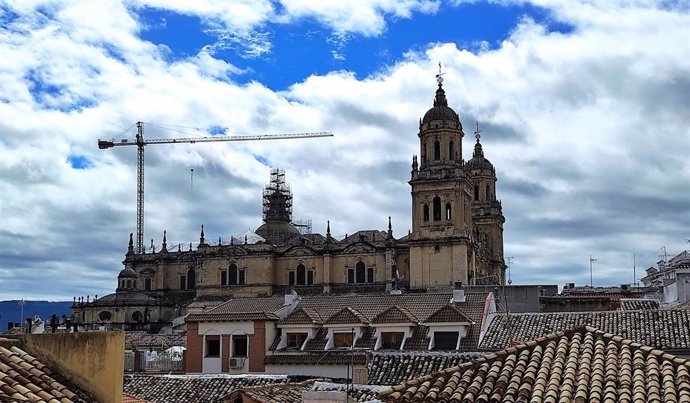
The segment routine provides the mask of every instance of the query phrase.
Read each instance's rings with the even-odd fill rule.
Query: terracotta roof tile
[[[620,310],[656,310],[660,309],[659,301],[650,299],[620,299]]]
[[[59,376],[33,356],[16,346],[4,347],[0,346],[0,401],[4,402],[39,401],[45,401],[67,403],[73,402],[78,403],[84,403],[94,401],[91,396],[75,387],[67,386],[67,382],[62,380],[55,380]]]
[[[284,303],[284,297],[280,296],[274,296],[270,297],[250,298],[238,298],[230,300],[219,305],[214,308],[207,311],[209,313],[215,314],[222,313],[257,312],[275,312],[281,309]]]
[[[373,324],[401,323],[407,322],[416,324],[419,323],[419,319],[414,316],[410,311],[403,307],[397,305],[393,305],[393,306],[383,311],[371,320]]]
[[[617,336],[605,333],[588,326],[565,332],[552,333],[540,338],[537,342],[523,343],[501,351],[483,356],[472,361],[408,381],[380,393],[380,397],[386,402],[511,402],[650,402],[668,402],[685,401],[690,398],[690,362]]]
[[[562,313],[498,315],[491,323],[479,347],[483,349],[500,349],[509,346],[514,342],[531,340],[553,332],[564,330],[583,325],[589,325],[610,333],[620,335],[625,338],[657,348],[675,352],[680,351],[690,352],[690,310],[647,310],[645,311],[616,311],[594,312]]]
[[[412,334],[409,338],[405,340],[404,347],[403,345],[404,350],[428,350],[429,343],[430,339],[429,340],[428,334],[429,328],[426,326],[420,325],[413,328]]]
[[[318,313],[314,309],[306,307],[301,307],[296,309],[279,322],[281,324],[285,324],[290,325],[295,324],[299,324],[318,325],[323,324],[323,320]]]
[[[361,365],[365,365],[367,362],[366,352],[358,351],[352,352],[348,350],[325,350],[327,351],[313,352],[277,353],[269,355],[265,358],[265,364],[270,365],[345,365],[350,364]]]
[[[328,382],[321,382],[317,380],[310,380],[298,383],[272,384],[261,386],[243,388],[224,398],[230,401],[235,401],[241,396],[247,400],[259,403],[301,403],[303,393],[314,390],[317,391],[339,391],[344,392],[347,386],[342,384],[336,384]],[[351,401],[361,402],[374,401],[377,395],[376,391],[361,385],[351,386],[349,393]]]
[[[214,402],[238,388],[249,386],[255,386],[274,383],[282,383],[287,382],[287,376],[261,376],[253,375],[245,376],[233,375],[125,375],[124,380],[124,393],[136,398],[153,401],[157,403],[175,403],[179,402],[192,403],[201,403]]]
[[[328,325],[333,324],[367,324],[371,321],[365,316],[355,309],[349,306],[347,306],[341,310],[337,313],[332,316],[324,323]]]
[[[263,311],[265,312],[249,312],[227,313],[211,313],[213,312],[194,314],[189,314],[186,319],[187,322],[203,322],[225,321],[229,322],[246,321],[279,321],[280,319],[275,313]]]
[[[408,380],[419,377],[423,375],[439,371],[445,368],[456,366],[469,361],[474,358],[479,357],[477,353],[466,354],[450,353],[426,352],[402,353],[386,352],[384,353],[373,353],[368,368],[368,383],[375,385],[392,385],[402,383]]]
[[[172,335],[150,334],[144,331],[129,331],[125,333],[125,345],[136,345],[140,347],[161,347],[162,349],[166,349],[172,346],[186,346],[186,336],[180,333],[170,334]]]
[[[427,323],[459,322],[468,322],[472,323],[472,319],[470,319],[467,315],[463,313],[459,310],[453,305],[449,304],[440,308],[435,312],[428,317],[424,322]]]
[[[317,330],[317,331],[313,338],[308,339],[304,347],[304,351],[323,351],[327,343],[327,335],[328,331],[324,328],[322,328]]]
[[[375,347],[376,340],[375,335],[375,328],[371,327],[366,327],[363,331],[360,337],[356,339],[355,344],[355,348],[359,348],[372,349]]]

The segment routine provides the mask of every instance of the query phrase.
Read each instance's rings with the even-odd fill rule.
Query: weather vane
[[[442,75],[446,73],[443,73],[442,71],[442,67],[440,61],[439,63],[439,72],[436,76],[437,81],[439,85],[441,85],[443,81],[443,79]]]
[[[476,123],[476,131],[474,132],[476,140],[479,141],[480,137],[481,130],[479,129],[479,125],[477,120]]]

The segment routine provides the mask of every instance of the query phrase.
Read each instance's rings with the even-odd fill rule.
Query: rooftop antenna
[[[593,258],[591,254],[590,255],[589,259],[590,273],[590,287],[593,287],[593,262],[595,262],[599,259],[595,258]]]
[[[633,284],[637,287],[635,288],[639,288],[638,285],[636,277],[636,255],[634,251],[633,254]]]
[[[507,258],[508,262],[507,261],[508,271],[508,284],[510,285],[512,284],[511,273],[511,266],[513,262],[514,256],[513,258],[512,256]]]

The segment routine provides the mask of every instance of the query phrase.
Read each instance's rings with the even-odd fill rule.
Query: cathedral
[[[395,239],[389,216],[387,230],[359,230],[339,240],[332,237],[329,224],[324,235],[302,231],[292,220],[292,195],[283,171],[274,169],[263,193],[263,224],[250,236],[239,239],[213,241],[206,239],[202,225],[198,245],[168,247],[165,232],[160,250],[149,253],[135,253],[131,234],[123,268],[118,275],[116,292],[98,299],[75,300],[73,307],[74,322],[84,325],[105,325],[136,329],[155,323],[164,324],[185,313],[188,303],[212,299],[223,300],[239,297],[267,296],[295,290],[298,295],[364,292],[423,292],[430,289],[462,285],[499,285],[505,282],[505,264],[503,250],[503,216],[501,203],[496,196],[496,170],[484,154],[478,128],[471,159],[463,160],[463,139],[465,135],[458,113],[448,106],[442,77],[438,76],[438,85],[432,106],[419,121],[419,155],[412,156],[410,179],[412,231],[400,238]],[[385,216],[371,220],[385,222]]]

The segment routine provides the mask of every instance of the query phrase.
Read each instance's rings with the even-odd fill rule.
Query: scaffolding
[[[299,220],[295,219],[292,223],[299,231],[301,235],[307,235],[312,233],[312,220],[310,219]]]
[[[285,172],[280,169],[272,169],[270,181],[266,186],[263,192],[263,222],[290,222],[292,218],[292,207],[293,197],[289,186],[285,181]]]

